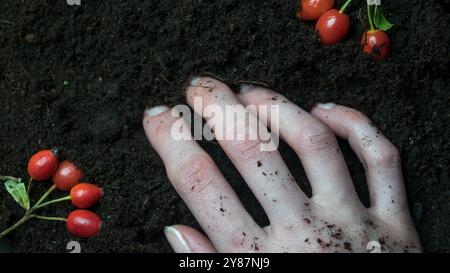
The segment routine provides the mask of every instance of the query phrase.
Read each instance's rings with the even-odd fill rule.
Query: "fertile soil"
[[[17,252],[67,252],[66,245],[72,239],[80,240],[83,252],[171,252],[162,232],[164,226],[179,223],[197,226],[196,221],[170,185],[160,159],[148,143],[141,125],[142,112],[147,106],[184,104],[183,87],[190,75],[207,72],[216,75],[232,86],[243,80],[265,83],[308,110],[316,102],[332,101],[359,109],[367,114],[401,151],[409,201],[425,250],[429,252],[450,252],[450,191],[449,174],[450,152],[450,92],[449,68],[450,30],[449,1],[411,0],[383,1],[387,17],[396,25],[390,32],[393,45],[392,56],[385,61],[375,62],[361,54],[360,41],[363,30],[367,27],[363,0],[355,0],[349,9],[352,25],[348,38],[338,45],[327,47],[319,45],[312,23],[299,22],[294,15],[299,5],[297,0],[239,0],[89,1],[81,0],[81,6],[69,6],[63,1],[29,1],[1,0],[0,6],[0,174],[27,178],[26,167],[28,157],[40,149],[56,146],[61,148],[63,157],[79,163],[85,171],[86,179],[103,187],[106,196],[94,210],[105,220],[100,236],[87,240],[77,239],[68,234],[64,224],[33,220],[7,237]],[[214,158],[258,222],[266,225],[267,219],[236,170],[214,142],[201,143]],[[22,211],[0,187],[0,230],[19,219]],[[363,170],[346,143],[341,142],[362,201],[369,204]],[[290,149],[283,144],[281,152],[305,190],[309,189],[298,159]],[[72,209],[70,204],[45,209],[41,214],[64,216]],[[34,198],[48,187],[50,183],[45,182],[34,186]]]

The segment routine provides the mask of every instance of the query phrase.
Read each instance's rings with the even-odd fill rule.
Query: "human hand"
[[[280,119],[272,119],[264,112],[253,112],[250,118],[268,120],[269,127],[278,127],[281,138],[294,149],[300,158],[312,188],[313,195],[310,199],[301,190],[277,151],[264,151],[260,149],[263,140],[216,139],[220,145],[239,171],[264,209],[270,221],[270,225],[263,228],[257,225],[242,204],[209,155],[193,140],[177,140],[176,131],[170,130],[178,120],[185,124],[184,120],[164,106],[148,109],[144,115],[143,125],[150,143],[163,160],[169,179],[200,224],[207,236],[188,226],[178,225],[165,228],[165,235],[176,252],[369,252],[368,247],[378,244],[383,252],[421,252],[420,242],[409,212],[401,168],[399,152],[374,126],[367,117],[353,109],[332,104],[317,104],[309,114],[281,95],[262,87],[243,85],[239,94],[233,93],[227,85],[213,78],[198,77],[193,79],[186,91],[187,102],[199,116],[205,117],[203,110],[194,105],[194,98],[201,98],[204,106],[215,105],[222,109],[229,105],[278,105]],[[371,208],[365,208],[357,196],[347,167],[334,134],[347,139],[363,164],[370,193]],[[257,131],[260,123],[236,124],[236,130]],[[219,128],[228,122],[224,119],[206,119],[212,129]],[[253,110],[239,108],[243,114]],[[191,134],[185,131],[178,134]]]

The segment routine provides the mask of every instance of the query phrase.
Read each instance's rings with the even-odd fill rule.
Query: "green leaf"
[[[24,183],[22,183],[20,179],[8,179],[4,184],[6,189],[8,192],[21,207],[27,210],[31,209],[30,208],[30,202],[28,194]]]
[[[376,28],[381,30],[386,31],[393,27],[393,24],[392,24],[387,20],[382,11],[380,6],[376,5],[375,8],[373,21]]]

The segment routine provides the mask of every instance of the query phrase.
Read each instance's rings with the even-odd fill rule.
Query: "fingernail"
[[[239,92],[243,94],[244,93],[248,92],[249,91],[253,88],[253,86],[248,84],[242,83],[241,83],[239,87]]]
[[[161,105],[162,106],[158,106],[150,108],[149,107],[146,111],[146,114],[150,117],[152,117],[160,114],[164,112],[169,109],[167,106]]]
[[[333,103],[317,103],[317,107],[325,110],[329,110],[333,109],[336,105]]]
[[[193,86],[194,86],[198,85],[201,78],[202,77],[197,76],[193,76],[190,81],[190,85]]]
[[[192,252],[187,242],[184,237],[177,229],[172,226],[166,226],[164,229],[164,233],[167,239],[172,247],[176,253],[192,253]]]

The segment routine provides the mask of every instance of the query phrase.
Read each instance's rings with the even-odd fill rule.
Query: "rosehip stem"
[[[7,180],[12,180],[16,181],[17,179],[17,178],[10,176],[0,176],[0,180],[4,180],[2,181]]]
[[[20,220],[10,227],[0,233],[0,239],[1,239],[8,234],[29,220],[33,218],[44,219],[41,216],[37,217],[38,216],[33,214],[34,211],[40,208],[41,203],[56,189],[56,185],[52,185],[30,209],[26,211],[24,215]],[[11,179],[11,177],[0,177],[0,180],[9,179]],[[57,218],[53,217],[46,217],[49,218],[55,218],[54,221]],[[64,218],[59,218],[60,220]]]
[[[344,13],[345,9],[351,4],[352,0],[347,0],[344,4],[339,11],[340,13]]]
[[[32,181],[33,183],[33,179],[34,178],[30,177],[29,182],[27,188],[27,193],[29,194],[31,189]]]
[[[56,189],[56,186],[54,185],[52,185],[42,196],[33,206],[30,210],[34,210],[37,209],[42,202],[45,201],[45,200],[48,196],[52,192]]]
[[[42,220],[53,221],[64,221],[64,223],[67,219],[66,218],[58,217],[52,217],[37,215],[30,215],[30,218],[34,218]]]
[[[0,239],[1,239],[8,234],[26,222],[30,219],[28,214],[26,213],[18,222],[13,225],[2,232],[0,234]]]
[[[38,209],[49,205],[52,204],[65,201],[71,199],[71,196],[69,195],[61,198],[60,198],[48,201],[41,204],[37,206],[36,205],[36,209]]]
[[[371,6],[369,3],[369,0],[367,0],[367,9],[368,19],[370,27],[370,30],[372,31],[376,30],[375,29],[372,17]]]

